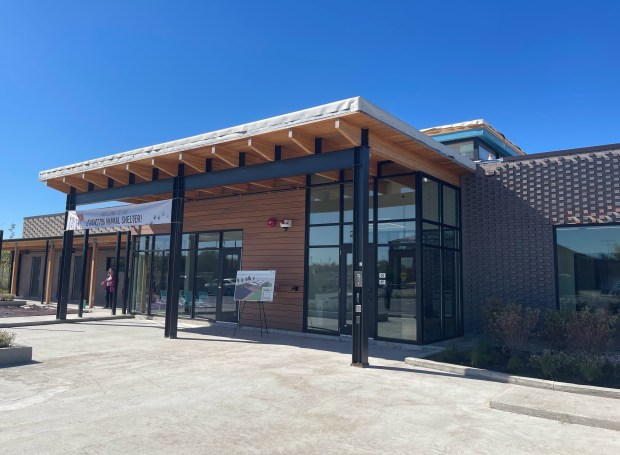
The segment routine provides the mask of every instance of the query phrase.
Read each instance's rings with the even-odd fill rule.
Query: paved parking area
[[[489,403],[497,396],[516,386],[470,379],[404,365],[403,359],[416,352],[386,346],[371,346],[371,369],[350,367],[350,343],[272,333],[261,339],[258,332],[241,329],[233,339],[231,327],[196,327],[180,324],[179,340],[165,340],[161,323],[144,320],[115,320],[14,328],[18,342],[33,346],[35,363],[0,369],[0,454],[93,454],[116,453],[136,454],[261,453],[274,454],[483,453],[620,454],[620,432],[564,423],[491,409]]]

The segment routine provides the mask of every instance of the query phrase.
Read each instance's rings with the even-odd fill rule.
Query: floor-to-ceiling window
[[[462,331],[461,313],[460,224],[459,190],[447,184],[426,176],[420,176],[421,184],[421,206],[422,284],[422,298],[424,342],[430,342],[459,335]]]
[[[378,175],[372,182],[369,198],[369,249],[366,256],[373,262],[366,268],[365,283],[369,288],[372,322],[369,332],[371,336],[381,339],[410,342],[429,342],[457,336],[462,333],[460,232],[460,193],[458,189],[426,175],[414,172],[394,163],[380,163]],[[308,192],[306,330],[336,334],[348,334],[350,303],[349,295],[353,295],[350,287],[351,261],[353,185],[346,171],[340,173],[340,182],[328,181],[324,177],[312,176]]]
[[[180,318],[202,317],[222,321],[235,321],[237,316],[237,305],[233,298],[236,273],[241,266],[242,231],[220,231],[216,232],[186,233],[182,235],[180,273],[179,278],[180,286],[178,303],[178,313]],[[167,295],[169,236],[139,236],[134,244],[132,292],[132,311],[140,313],[165,314]]]

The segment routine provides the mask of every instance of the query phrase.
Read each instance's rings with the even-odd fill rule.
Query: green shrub
[[[604,370],[605,365],[606,367],[606,359],[602,357],[596,356],[583,356],[576,359],[576,369],[584,379],[588,382],[593,382],[599,379],[603,376]]]
[[[562,376],[571,373],[574,368],[575,359],[567,353],[547,350],[540,354],[534,354],[530,355],[528,362],[530,366],[540,370],[545,378],[556,380]]]
[[[454,343],[451,343],[445,350],[441,352],[441,357],[442,361],[449,363],[460,363],[463,358],[463,352],[459,350]]]
[[[0,330],[0,348],[4,348],[9,347],[12,345],[16,335],[15,333],[6,331],[7,330]]]
[[[517,372],[522,370],[525,368],[526,364],[524,360],[521,356],[513,355],[508,359],[507,366],[506,365],[507,370],[514,372]]]
[[[500,301],[493,301],[485,308],[485,327],[486,333],[494,339],[505,352],[508,352],[512,355],[518,355],[527,351],[529,342],[532,338],[540,318],[540,309],[524,308],[520,304],[510,303],[504,303]]]
[[[492,349],[489,343],[483,340],[478,342],[476,346],[472,348],[469,353],[470,357],[470,362],[471,366],[481,368],[489,366],[492,363],[493,357]]]
[[[0,301],[11,301],[15,299],[15,295],[6,293],[7,294],[1,293],[0,294]]]
[[[560,351],[564,350],[568,347],[572,325],[575,323],[577,313],[572,310],[555,310],[547,309],[544,314],[544,336],[548,340],[552,350]]]
[[[574,321],[570,324],[568,336],[569,345],[570,349],[576,352],[584,352],[592,354],[600,354],[606,352],[612,341],[615,335],[616,327],[618,321],[618,317],[603,309],[597,309],[593,311],[590,308],[586,307],[577,313]]]

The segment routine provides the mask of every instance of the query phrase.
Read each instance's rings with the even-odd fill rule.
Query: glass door
[[[216,308],[220,293],[221,280],[219,254],[219,249],[206,249],[197,251],[196,264],[196,272],[195,276],[196,284],[195,316],[216,320]]]
[[[344,245],[341,247],[340,260],[340,287],[339,291],[340,311],[340,334],[347,335],[352,335],[353,301],[354,297],[353,290],[353,262],[351,245]]]
[[[216,320],[228,322],[236,322],[238,306],[234,298],[234,290],[237,272],[240,268],[241,264],[241,248],[224,248],[220,250],[220,274],[219,291],[216,312]]]

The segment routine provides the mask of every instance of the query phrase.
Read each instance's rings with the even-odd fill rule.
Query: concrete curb
[[[0,301],[0,307],[17,307],[22,306],[27,304],[27,301],[23,300],[12,300],[8,301]]]
[[[0,348],[0,368],[3,367],[16,365],[28,363],[32,361],[32,347],[29,346],[14,345],[4,348]]]
[[[0,329],[21,327],[30,326],[50,325],[54,324],[71,323],[77,323],[99,321],[113,320],[120,319],[134,319],[134,315],[116,315],[114,316],[109,316],[91,317],[79,319],[73,319],[59,320],[55,319],[51,320],[27,321],[11,323],[0,323]]]
[[[498,382],[537,388],[608,398],[620,399],[620,390],[616,389],[566,383],[533,378],[522,377],[493,371],[463,366],[432,361],[431,360],[407,357],[404,362],[410,365],[452,373],[463,376]]]
[[[620,421],[616,421],[594,418],[582,415],[573,414],[537,409],[529,407],[499,402],[494,400],[490,402],[490,407],[494,409],[518,414],[559,421],[565,423],[576,424],[599,428],[607,429],[616,431],[620,431]]]

